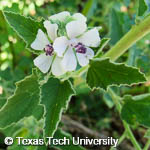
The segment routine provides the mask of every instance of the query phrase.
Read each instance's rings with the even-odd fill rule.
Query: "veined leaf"
[[[38,82],[38,78],[34,72],[33,73],[33,74],[29,76],[28,76],[23,80],[16,83],[16,90],[13,96],[9,98],[7,102],[4,106],[0,111],[0,128],[3,128],[7,126],[17,122],[22,119],[22,118],[31,116],[32,114],[35,118],[39,119],[41,118],[44,112],[44,110],[42,106],[40,105],[38,105],[40,100],[40,96],[39,95],[40,91]]]
[[[85,5],[84,9],[83,9],[82,13],[89,18],[92,16],[93,16],[94,13],[97,8],[97,2],[99,1],[95,0],[88,0],[86,4]]]
[[[2,97],[4,96],[0,97],[0,110],[6,102],[7,98],[6,100],[6,97]]]
[[[42,29],[44,31],[46,30],[44,29],[42,21],[40,22],[38,22],[28,17],[25,17],[16,13],[12,12],[9,12],[5,11],[3,12],[5,17],[7,21],[10,25],[22,39],[26,42],[28,46],[35,40],[37,33],[38,29]]]
[[[146,0],[139,0],[138,14],[138,16],[143,16],[146,11],[147,11],[148,7],[145,1]]]
[[[92,88],[102,88],[106,90],[108,86],[113,85],[120,85],[124,84],[129,85],[146,81],[144,74],[140,73],[138,69],[131,67],[128,66],[124,64],[116,63],[111,62],[108,58],[104,59],[95,59],[91,61],[89,69],[87,75],[87,81],[88,85]]]
[[[150,94],[143,94],[145,95],[135,96],[136,97],[129,96],[125,96],[123,99],[123,100],[125,104],[123,106],[121,114],[122,118],[123,119],[130,124],[132,124],[132,125],[137,122],[148,127],[150,127]]]
[[[110,13],[109,21],[110,23],[110,38],[111,38],[110,42],[113,46],[117,41],[121,40],[120,39],[123,35],[123,28],[120,22],[120,20],[118,16],[118,13],[121,13],[119,12],[117,12],[115,9],[112,9]]]
[[[69,81],[59,82],[61,81],[55,78],[49,78],[49,79],[41,88],[41,105],[42,103],[45,107],[45,125],[44,130],[45,128],[45,132],[44,136],[47,137],[52,137],[54,133],[57,128],[58,123],[59,123],[62,112],[65,109],[67,109],[68,104],[71,97],[74,93],[74,91],[70,82]]]

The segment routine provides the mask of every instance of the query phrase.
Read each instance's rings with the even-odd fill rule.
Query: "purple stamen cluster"
[[[86,53],[86,49],[84,45],[82,43],[78,43],[75,47],[77,53],[85,54]]]
[[[49,55],[50,56],[54,55],[53,54],[54,49],[53,48],[51,45],[46,45],[45,49],[43,50],[45,51],[47,56]]]

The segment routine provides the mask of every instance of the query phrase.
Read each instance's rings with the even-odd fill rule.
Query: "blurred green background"
[[[39,20],[42,18],[47,19],[49,16],[62,11],[70,11],[71,13],[80,12],[84,14],[88,19],[88,26],[101,26],[100,34],[101,38],[107,37],[112,39],[103,50],[104,52],[109,50],[124,34],[128,32],[130,28],[140,21],[143,17],[137,17],[138,0],[0,0],[0,108],[2,108],[5,103],[7,98],[12,95],[15,89],[15,82],[20,80],[31,73],[33,65],[33,60],[36,56],[27,49],[24,41],[20,38],[17,35],[10,27],[5,20],[3,15],[2,10],[15,12]],[[98,90],[91,92],[84,82],[83,77],[73,80],[76,90],[77,96],[72,98],[69,109],[65,114],[60,125],[63,129],[74,136],[86,137],[91,137],[95,138],[100,136],[101,137],[113,136],[115,138],[119,138],[123,131],[124,130],[118,114],[114,108],[114,105],[108,93]],[[138,42],[117,61],[120,62],[124,62],[129,65],[139,67],[142,72],[146,73],[148,80],[150,76],[150,35],[148,35]],[[23,136],[27,138],[38,138],[41,134],[42,121],[37,123],[32,117],[24,119],[19,123],[8,128],[0,131],[0,150],[3,150],[7,148],[3,143],[4,136]],[[136,95],[150,92],[150,81],[145,84],[142,84],[130,87],[123,86],[119,88],[114,87],[118,95],[122,96],[126,94]],[[146,138],[143,138],[146,130],[145,128],[141,127],[138,124],[133,126],[134,132],[137,139],[143,146],[146,142]],[[125,140],[118,148],[120,150],[134,150],[129,140]],[[94,147],[91,146],[87,149],[98,150],[106,150],[110,147]],[[75,121],[78,125],[82,125],[85,128],[81,128],[71,125],[72,121]],[[145,17],[150,10],[150,1],[146,0],[149,7],[145,15]],[[6,149],[14,150],[18,149],[15,145]],[[36,147],[28,147],[29,150],[36,149]],[[22,150],[26,148],[18,148]]]

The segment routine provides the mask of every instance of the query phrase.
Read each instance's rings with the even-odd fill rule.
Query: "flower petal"
[[[61,57],[62,57],[64,52],[65,52],[66,49],[69,43],[68,39],[64,36],[60,37],[59,37],[55,39],[53,46],[54,50],[60,58]]]
[[[61,62],[62,62],[62,58],[58,57],[56,57],[52,65],[52,71],[53,75],[58,76],[62,75],[66,72],[63,68]]]
[[[73,16],[74,19],[85,22],[87,21],[87,19],[83,14],[79,13],[75,13]]]
[[[63,12],[50,16],[49,19],[54,20],[64,21],[67,16],[70,16],[70,13],[67,11],[63,11]]]
[[[39,68],[41,72],[46,73],[47,73],[50,68],[52,62],[52,58],[54,57],[50,56],[46,56],[46,54],[45,53],[40,55],[34,59],[34,65],[38,67]]]
[[[86,54],[85,54],[88,59],[92,59],[94,56],[94,51],[90,48],[86,47],[87,49]]]
[[[86,31],[87,27],[86,23],[82,21],[73,21],[69,22],[66,26],[67,35],[68,35],[70,39],[74,38],[82,34]]]
[[[86,32],[80,37],[79,36],[78,41],[82,43],[87,46],[92,47],[98,47],[100,43],[100,38],[98,30],[95,28],[92,29]]]
[[[39,28],[36,38],[31,45],[31,49],[32,48],[35,50],[42,50],[46,47],[45,46],[49,44],[49,42],[44,32],[40,29]]]
[[[57,38],[57,34],[58,26],[57,24],[51,24],[50,21],[46,20],[45,22],[44,20],[44,27],[46,28],[49,38],[53,41]]]
[[[66,52],[64,56],[62,61],[62,65],[65,71],[74,71],[75,70],[77,65],[77,61],[74,53],[72,49],[70,47]]]
[[[89,64],[89,60],[86,56],[85,54],[77,53],[78,63],[79,61],[80,66],[85,66]]]
[[[85,54],[77,53],[76,53],[78,60],[78,61],[81,66],[85,66],[89,64],[89,59],[92,59],[94,56],[94,51],[90,48],[86,47],[87,50]]]

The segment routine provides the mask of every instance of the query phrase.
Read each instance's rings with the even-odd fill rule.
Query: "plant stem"
[[[143,150],[148,150],[150,146],[150,140],[149,138]]]
[[[120,138],[119,139],[118,145],[120,145],[122,141],[126,138],[126,131],[124,131],[124,132]],[[113,148],[112,146],[110,150],[114,150],[114,146]]]
[[[105,57],[110,57],[111,60],[114,61],[117,59],[127,51],[128,49],[129,48],[135,43],[143,37],[149,33],[150,33],[150,16],[149,16],[145,18],[142,22],[138,24],[133,26],[129,32],[122,38],[121,37],[120,41],[107,52],[102,56]]]
[[[127,134],[125,130],[124,132],[120,138],[118,144],[118,145],[122,143],[122,141],[126,138],[126,134]]]
[[[124,120],[123,123],[123,124],[130,139],[132,143],[136,149],[137,150],[142,150],[140,146],[136,140],[132,132],[132,131],[129,126]]]
[[[110,88],[108,88],[108,92],[110,95],[113,101],[114,102],[119,113],[120,115],[122,107],[119,101],[120,101],[120,97],[116,95],[112,89]]]
[[[124,127],[126,130],[127,134],[135,148],[137,149],[135,150],[142,150],[140,146],[136,140],[128,124],[124,121],[123,122]],[[122,106],[121,105],[119,101],[120,99],[120,97],[115,94],[111,88],[109,88],[108,91],[112,98],[112,99],[114,102],[119,113],[121,113]]]
[[[70,75],[68,75],[64,77],[65,76],[59,77],[63,79],[61,79],[62,82],[69,79],[71,77],[77,77],[81,76],[88,70],[89,66],[88,64],[87,66],[85,66],[74,72],[69,74]]]

